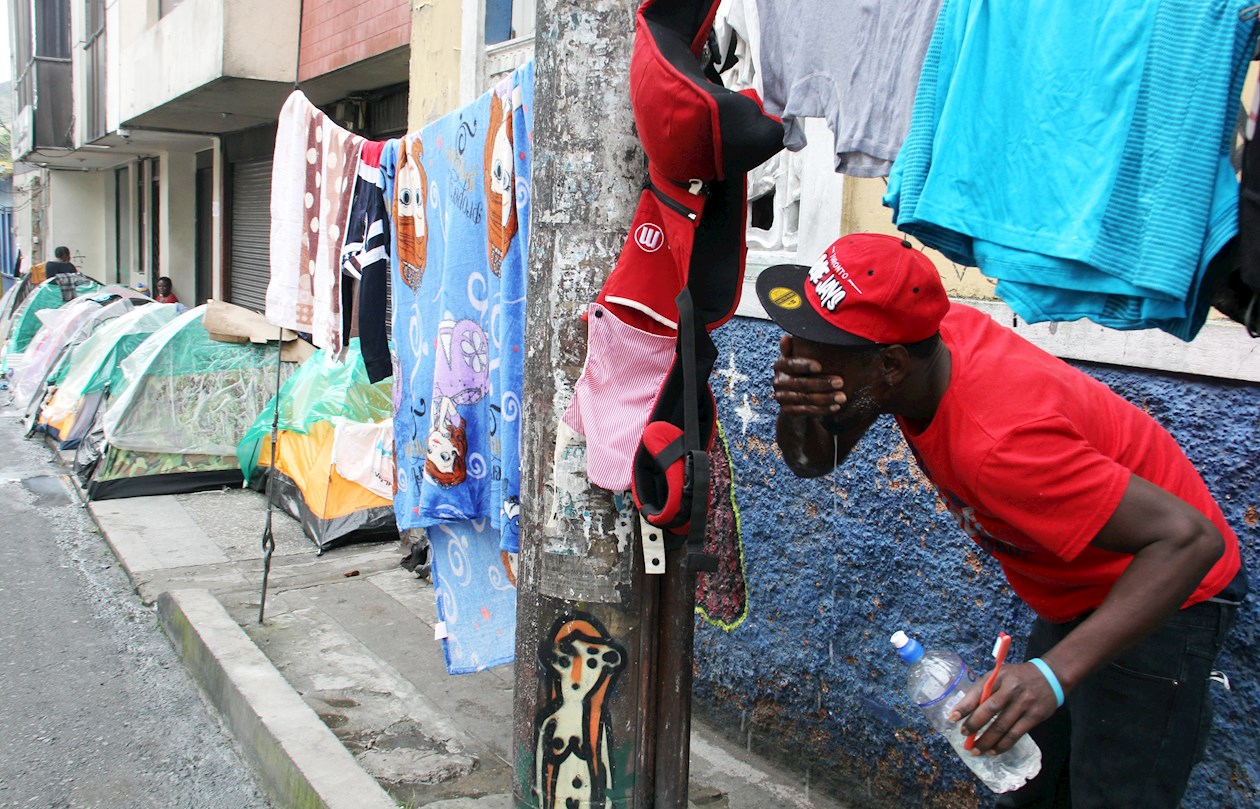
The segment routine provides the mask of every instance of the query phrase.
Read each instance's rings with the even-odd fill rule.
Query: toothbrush
[[[1010,645],[1011,637],[1004,632],[1000,632],[993,648],[992,654],[996,662],[983,687],[980,702],[982,703],[990,697],[996,678],[1002,667]],[[965,739],[963,747],[967,750],[973,750],[976,734],[972,733]]]

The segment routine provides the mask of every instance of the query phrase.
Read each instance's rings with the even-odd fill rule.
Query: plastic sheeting
[[[334,421],[331,460],[337,474],[392,503],[395,472],[393,455],[394,439],[392,418],[375,424],[360,424],[342,418]]]
[[[15,403],[25,411],[29,411],[43,394],[46,382],[66,355],[104,323],[127,313],[134,307],[133,298],[105,295],[76,298],[59,309],[44,312],[46,324],[36,333],[26,351],[23,366],[14,373]]]
[[[276,390],[278,344],[229,343],[212,340],[202,324],[204,305],[183,313],[155,332],[122,363],[123,388],[106,411],[103,421],[106,440],[111,448],[150,453],[233,456],[243,436]],[[282,377],[292,372],[292,364],[284,363],[280,371]]]
[[[121,363],[153,333],[177,317],[177,305],[152,303],[138,307],[102,326],[75,349],[66,372],[51,399],[40,412],[39,423],[66,449],[71,448],[89,429],[106,389],[119,391],[122,382]]]
[[[280,390],[279,429],[300,434],[309,434],[316,423],[341,419],[366,424],[380,422],[393,417],[392,391],[389,379],[372,385],[368,380],[357,340],[352,340],[346,351],[344,361],[339,361],[324,350],[318,351],[299,368]],[[240,444],[238,456],[247,479],[251,478],[257,464],[259,443],[270,435],[275,403],[270,402],[260,416],[249,428]]]
[[[281,508],[301,522],[304,532],[322,550],[351,538],[398,538],[392,503],[392,440],[388,442],[389,458],[364,459],[371,475],[374,469],[389,482],[367,486],[342,474],[334,461],[334,446],[339,443],[377,457],[386,451],[384,442],[378,446],[377,437],[392,439],[392,390],[388,381],[370,384],[356,340],[352,340],[342,362],[320,349],[293,374],[280,391],[274,480]],[[277,400],[273,399],[250,427],[237,450],[241,468],[251,485],[261,488],[265,481],[263,474],[272,461],[270,433]]]
[[[38,315],[41,311],[63,307],[65,303],[60,285],[54,280],[49,280],[40,285],[25,298],[15,315],[6,347],[9,353],[23,353],[43,324]],[[81,296],[94,292],[101,287],[89,279],[75,288],[77,295]],[[130,292],[134,295],[139,293]]]
[[[7,341],[16,317],[27,297],[34,288],[27,275],[13,283],[0,299],[0,340]]]
[[[0,377],[7,378],[24,364],[24,352],[35,335],[44,324],[39,314],[62,307],[66,302],[60,286],[54,281],[38,285],[30,284],[29,276],[16,283],[10,291],[15,297],[11,298],[6,295],[0,321],[0,333],[4,341],[0,354]],[[76,288],[76,294],[86,294],[96,290],[98,285],[85,277],[84,283]]]

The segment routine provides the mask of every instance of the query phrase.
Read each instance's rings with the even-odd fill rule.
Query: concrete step
[[[396,803],[372,778],[293,689],[207,590],[188,590],[163,593],[157,600],[159,617],[190,672],[240,744],[244,754],[262,780],[269,797],[281,807],[313,806],[328,809],[396,809]]]
[[[269,583],[265,624],[257,624],[262,570],[258,541],[267,504],[253,491],[229,491],[94,503],[91,511],[145,601],[157,601],[164,625],[196,678],[281,806],[370,807],[396,806],[483,809],[512,806],[513,670],[505,666],[470,675],[448,676],[434,630],[438,622],[432,585],[397,566],[405,552],[396,542],[342,547],[317,555],[295,521],[280,512],[275,515],[276,550]],[[840,803],[810,792],[808,775],[783,771],[696,719],[691,747],[692,805],[700,809],[840,809]]]

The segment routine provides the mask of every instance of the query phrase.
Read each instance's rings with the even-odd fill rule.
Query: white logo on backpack
[[[661,228],[655,224],[648,222],[641,225],[636,229],[635,238],[640,248],[649,253],[658,251],[665,242],[665,237]]]

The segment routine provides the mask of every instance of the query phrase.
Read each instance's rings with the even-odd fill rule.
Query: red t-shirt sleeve
[[[1012,429],[995,444],[980,465],[975,494],[980,510],[988,512],[1063,561],[1071,561],[1092,541],[1121,502],[1131,474],[1129,470],[1102,454],[1083,437],[1070,421],[1058,415]]]

